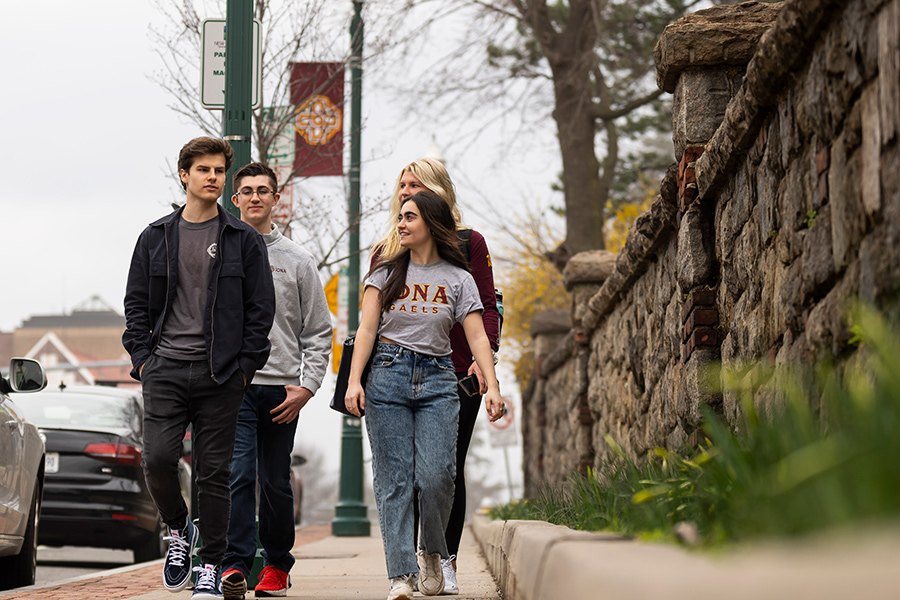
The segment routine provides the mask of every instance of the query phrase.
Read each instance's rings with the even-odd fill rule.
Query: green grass
[[[900,334],[873,310],[854,310],[854,342],[860,350],[838,370],[824,363],[812,371],[754,368],[754,377],[746,377],[749,368],[714,378],[742,398],[743,422],[737,434],[708,410],[705,415],[706,443],[687,457],[656,448],[643,462],[630,461],[611,437],[605,440],[619,457],[619,461],[587,476],[573,475],[564,486],[542,488],[535,498],[497,506],[489,513],[495,519],[537,519],[582,530],[604,530],[645,538],[675,540],[674,525],[686,521],[696,525],[702,545],[713,545],[764,536],[794,535],[861,521],[895,518],[900,514]],[[762,394],[774,395],[780,408],[771,418],[760,418],[751,399]],[[747,380],[763,381],[750,387]]]

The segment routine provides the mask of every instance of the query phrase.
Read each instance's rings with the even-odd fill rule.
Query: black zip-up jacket
[[[214,380],[221,384],[239,369],[249,383],[255,372],[266,364],[270,349],[268,335],[274,319],[275,307],[274,287],[267,253],[263,239],[255,229],[235,217],[218,204],[217,252],[211,268],[203,326],[210,369]],[[139,369],[149,358],[158,344],[164,320],[174,301],[178,272],[178,226],[183,207],[149,225],[138,238],[130,266],[124,303],[126,322],[122,343],[131,356],[133,367],[130,375],[139,381]]]

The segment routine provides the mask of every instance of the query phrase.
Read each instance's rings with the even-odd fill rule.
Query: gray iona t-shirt
[[[211,268],[217,252],[216,240],[219,217],[200,223],[190,223],[182,217],[179,222],[178,259],[178,277],[174,301],[165,319],[156,353],[164,357],[181,360],[205,360],[207,353],[203,324]]]
[[[449,331],[454,323],[463,321],[469,313],[483,309],[476,284],[470,273],[443,260],[430,264],[418,264],[410,262],[404,291],[388,310],[383,312],[378,333],[407,349],[430,356],[447,356],[451,354]],[[365,285],[382,290],[388,278],[387,268],[381,267],[365,278]]]

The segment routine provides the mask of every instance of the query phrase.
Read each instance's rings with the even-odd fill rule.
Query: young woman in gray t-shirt
[[[461,322],[474,357],[488,384],[484,400],[490,420],[500,418],[504,406],[481,316],[482,304],[466,261],[458,247],[455,221],[446,201],[425,190],[404,201],[397,224],[401,247],[395,255],[383,255],[365,278],[361,322],[358,329],[345,404],[354,415],[366,409],[366,425],[373,457],[374,488],[391,587],[387,600],[412,600],[416,573],[420,593],[435,596],[443,591],[441,560],[449,557],[444,535],[453,499],[459,404],[448,332],[454,323]],[[411,545],[416,537],[413,522],[413,488],[418,488],[420,528],[418,553]],[[371,359],[371,368],[365,390],[360,383],[363,367]]]

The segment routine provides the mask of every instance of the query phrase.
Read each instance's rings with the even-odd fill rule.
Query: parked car
[[[136,563],[163,557],[166,546],[163,537],[166,532],[146,485],[141,463],[142,447],[143,400],[140,390],[97,386],[61,386],[63,389],[48,389],[36,394],[26,408],[26,414],[40,429],[46,440],[46,471],[39,543],[54,546],[69,545],[132,549]],[[181,460],[180,469],[183,490],[190,490],[190,467]],[[185,493],[185,499],[190,504],[189,494]]]
[[[292,454],[290,478],[293,494],[293,501],[294,523],[300,525],[302,514],[303,490],[303,485],[302,478],[298,469],[307,462],[306,458],[300,455]]]
[[[9,378],[0,377],[0,574],[0,589],[10,589],[34,584],[35,580],[41,496],[44,479],[44,443],[36,426],[28,421],[21,407],[11,399],[10,393],[38,392],[46,386],[46,376],[40,363],[31,359],[13,358],[10,363]]]

